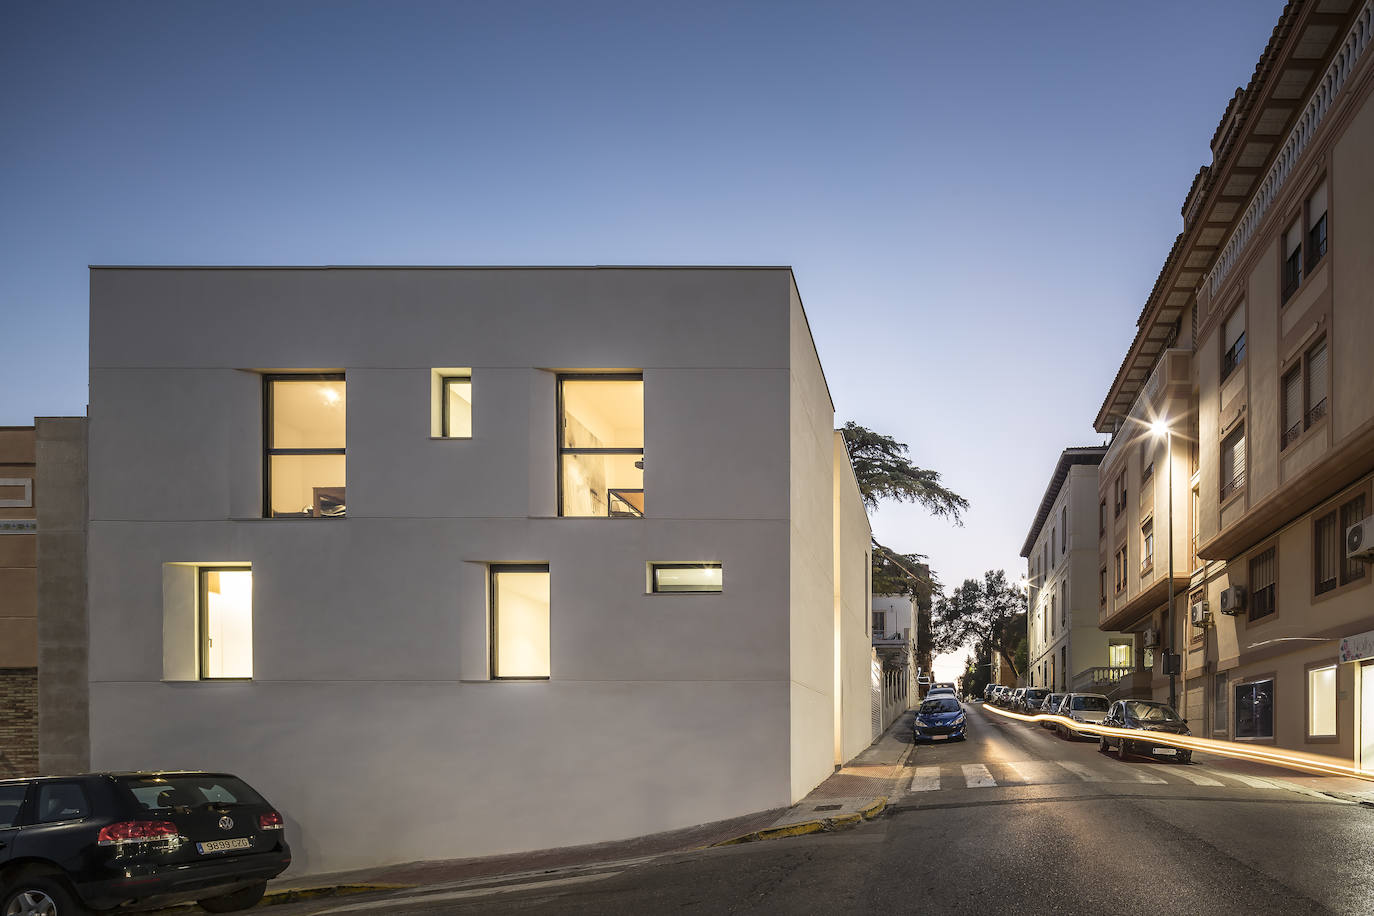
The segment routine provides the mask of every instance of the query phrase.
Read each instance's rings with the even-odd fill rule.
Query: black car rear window
[[[1073,703],[1074,710],[1097,711],[1107,711],[1109,706],[1107,699],[1105,697],[1093,696],[1079,696],[1074,698]]]
[[[122,777],[118,780],[129,790],[143,809],[153,811],[177,808],[194,808],[209,805],[265,804],[264,800],[248,785],[235,777],[226,775],[177,775],[173,776]]]
[[[0,828],[12,827],[17,820],[28,788],[27,784],[0,785]]]

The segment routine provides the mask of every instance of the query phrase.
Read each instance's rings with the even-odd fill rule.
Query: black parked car
[[[286,869],[291,861],[280,814],[252,788],[233,775],[191,772],[94,774],[0,781],[0,915],[66,916],[130,905],[141,909],[194,901],[213,913],[250,908],[262,898],[268,881]]]
[[[1183,735],[1190,735],[1186,722],[1167,703],[1145,700],[1120,700],[1113,703],[1101,724],[1108,727]],[[1191,762],[1191,750],[1150,742],[1148,736],[1142,739],[1112,738],[1101,736],[1098,750],[1106,753],[1114,744],[1119,755],[1123,759],[1132,754],[1172,759],[1185,764]]]

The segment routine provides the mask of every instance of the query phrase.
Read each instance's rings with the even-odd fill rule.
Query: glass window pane
[[[562,384],[562,446],[566,448],[644,448],[644,430],[643,380],[563,379]]]
[[[564,453],[562,457],[562,515],[581,517],[642,517],[644,510],[643,469],[635,465],[643,462],[642,455],[592,454]]]
[[[493,636],[495,643],[493,677],[547,678],[550,674],[550,581],[548,571],[493,571]]]
[[[1309,703],[1308,732],[1309,736],[1336,736],[1336,665],[1312,669],[1308,673],[1308,691]]]
[[[654,592],[722,592],[722,568],[720,564],[656,564],[653,569],[654,584],[653,588]],[[883,612],[874,612],[874,632],[881,630],[885,616]]]
[[[252,574],[250,569],[236,570],[202,570],[203,583],[202,650],[202,678],[252,678]]]
[[[288,379],[271,381],[272,435],[271,448],[345,448],[346,382],[342,380]]]
[[[346,459],[344,455],[272,455],[269,459],[271,497],[270,502],[272,517],[342,517],[345,513],[345,477]]]
[[[471,410],[471,378],[452,378],[445,379],[444,388],[445,427],[442,434],[446,437],[470,437],[472,433]]]

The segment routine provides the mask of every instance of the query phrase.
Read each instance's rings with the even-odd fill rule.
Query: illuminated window
[[[1108,645],[1108,658],[1109,666],[1113,668],[1133,668],[1132,662],[1133,646],[1131,642],[1115,642]]]
[[[559,444],[560,471],[559,488],[561,516],[584,517],[639,518],[644,516],[645,498],[643,478],[644,458],[644,418],[643,381],[640,375],[561,376],[559,380],[560,415]]]
[[[240,679],[252,677],[252,569],[241,567],[201,567],[199,571],[199,611],[200,679]]]
[[[1336,701],[1337,691],[1336,684],[1337,666],[1333,664],[1325,666],[1308,669],[1307,674],[1308,679],[1307,688],[1308,701],[1307,734],[1309,738],[1324,737],[1334,738],[1337,734],[1336,711]]]
[[[266,478],[264,515],[274,518],[329,518],[345,516],[345,451],[346,385],[343,374],[268,376],[265,380],[265,414]]]
[[[431,370],[431,436],[435,438],[472,438],[472,370],[465,368],[440,368]]]
[[[723,574],[722,565],[718,563],[656,563],[651,566],[652,582],[652,591],[656,593],[689,592],[703,593],[722,592]],[[883,620],[884,612],[874,611],[875,626]]]
[[[550,576],[548,565],[504,565],[490,567],[491,591],[491,678],[496,679],[547,679],[550,675]]]

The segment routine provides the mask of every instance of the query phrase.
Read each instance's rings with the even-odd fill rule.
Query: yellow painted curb
[[[853,826],[861,823],[864,818],[861,814],[856,813],[829,818],[830,826],[837,828]]]
[[[806,821],[765,829],[711,844],[712,847],[736,845],[758,841],[805,835],[820,832],[850,828],[875,817],[884,810],[887,804],[887,797],[880,797],[868,806],[856,813],[840,815],[828,818]]]
[[[887,797],[880,797],[872,804],[866,808],[860,810],[859,814],[865,819],[871,819],[875,817],[885,809],[887,802]]]

